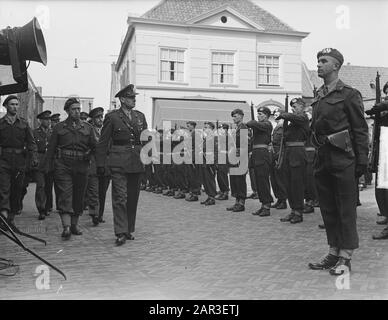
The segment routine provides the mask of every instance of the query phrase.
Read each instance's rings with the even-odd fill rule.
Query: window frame
[[[215,87],[237,87],[237,68],[236,64],[237,58],[237,50],[222,50],[214,49],[210,51],[210,86]],[[232,67],[232,72],[231,74],[232,78],[232,82],[225,82],[221,83],[221,82],[217,83],[213,82],[213,66],[216,65],[228,65]],[[233,64],[223,63],[218,63],[220,64],[213,63],[213,55],[217,53],[223,53],[232,55],[233,60]],[[214,73],[218,75],[219,75],[223,74],[225,78],[225,76],[226,72],[222,71],[222,73]]]
[[[281,64],[282,58],[281,54],[277,53],[258,53],[257,55],[256,72],[256,87],[259,88],[266,88],[271,87],[276,88],[280,88],[282,79],[281,76]],[[278,58],[277,71],[277,75],[278,80],[276,84],[272,83],[260,83],[260,68],[261,66],[265,68],[272,67],[274,70],[275,66],[272,62],[272,65],[267,65],[266,61],[264,65],[260,65],[260,57],[265,57],[265,61],[266,59],[267,61],[267,57],[271,57],[273,62],[273,59],[274,58]],[[274,76],[276,74],[266,73],[265,75],[266,77],[270,76]]]
[[[159,83],[182,84],[186,84],[185,80],[186,80],[187,56],[187,48],[177,47],[161,46],[157,48],[159,49],[158,59],[158,81]],[[162,50],[168,50],[168,55],[170,56],[170,51],[176,51],[176,60],[170,60],[170,57],[167,60],[162,58]],[[164,71],[162,67],[162,61],[168,62],[170,66],[168,71]],[[162,72],[166,72],[171,73],[168,75],[168,79],[162,79]],[[182,61],[178,61],[178,52],[183,52],[183,57]],[[176,62],[176,69],[171,69],[171,62]],[[183,66],[181,71],[178,70],[178,63],[182,63]],[[178,81],[178,73],[182,73],[182,79]],[[170,80],[171,76],[172,71],[174,75],[174,80]]]

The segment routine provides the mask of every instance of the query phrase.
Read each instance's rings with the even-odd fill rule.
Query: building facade
[[[286,93],[291,97],[302,95],[301,43],[308,33],[296,31],[268,12],[262,9],[248,0],[203,0],[199,1],[187,0],[165,0],[139,18],[128,17],[128,30],[117,61],[112,67],[111,110],[120,105],[114,98],[114,94],[129,83],[133,83],[138,91],[137,108],[145,113],[148,122],[152,127],[161,126],[164,120],[171,120],[173,125],[188,120],[194,120],[200,123],[206,120],[231,121],[230,113],[236,106],[246,111],[246,118],[250,117],[249,106],[252,102],[256,106],[283,107]]]

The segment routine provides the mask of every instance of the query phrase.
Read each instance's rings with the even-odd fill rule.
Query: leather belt
[[[315,151],[317,150],[313,147],[306,147],[305,150],[308,151]]]
[[[296,147],[305,146],[305,142],[285,142],[285,146],[288,147]]]
[[[255,144],[251,147],[254,149],[267,149],[270,147],[266,144]]]
[[[62,155],[73,157],[82,157],[86,155],[86,152],[82,151],[74,150],[65,149],[61,149],[60,154],[61,152],[61,156]]]
[[[3,151],[1,152],[9,153],[22,154],[24,151],[24,149],[18,148],[7,147],[0,149]]]

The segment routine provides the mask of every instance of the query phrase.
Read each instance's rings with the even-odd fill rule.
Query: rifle
[[[250,108],[251,112],[251,120],[255,120],[254,113],[254,108],[252,100],[251,102]]]
[[[372,136],[372,146],[371,155],[370,159],[369,166],[370,171],[376,173],[377,176],[379,156],[380,133],[380,114],[378,111],[374,116],[374,126]],[[376,104],[380,103],[381,101],[380,79],[380,75],[377,71],[376,80],[376,86],[375,84],[376,90]],[[377,177],[376,176],[375,182],[376,187],[377,185]]]
[[[276,169],[281,169],[284,159],[285,147],[284,134],[288,125],[288,121],[284,120],[283,123],[283,133],[282,135],[280,147],[278,159],[275,166]],[[285,102],[285,111],[287,114],[288,110],[288,97],[289,99],[288,93],[286,93]]]

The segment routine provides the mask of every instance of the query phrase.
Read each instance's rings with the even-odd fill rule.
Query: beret
[[[294,104],[297,103],[302,104],[300,105],[305,106],[305,103],[303,99],[301,98],[294,98],[290,101],[290,105],[292,108]]]
[[[133,84],[129,84],[129,85],[125,87],[118,92],[116,93],[115,97],[121,97],[125,96],[129,97],[133,97],[139,93],[136,93],[134,87],[134,85]]]
[[[9,95],[4,101],[2,105],[5,106],[7,106],[8,102],[13,99],[15,99],[19,100],[19,98],[15,95]]]
[[[66,111],[71,105],[76,104],[80,104],[80,103],[79,99],[75,97],[70,97],[72,98],[67,99],[64,106],[64,110]]]
[[[205,126],[206,124],[209,125],[213,130],[215,128],[215,124],[214,123],[209,121],[205,121],[204,124]]]
[[[229,129],[229,124],[225,123],[223,123],[222,122],[221,127],[226,130]]]
[[[259,108],[258,107],[257,112],[261,112],[264,113],[269,117],[271,114],[271,110],[267,107],[263,106]]]
[[[45,111],[44,111],[40,113],[37,115],[37,119],[47,120],[51,118],[50,115],[51,115],[51,111],[47,110]]]
[[[105,110],[101,107],[98,107],[93,109],[89,112],[88,116],[91,118],[93,118],[100,115],[103,115],[104,111]]]
[[[187,125],[191,125],[195,127],[196,127],[197,123],[193,121],[187,121],[186,123]]]
[[[243,116],[244,116],[244,114],[243,110],[239,109],[234,109],[231,113],[232,118],[234,115],[235,114],[239,114]]]
[[[330,56],[334,58],[342,65],[344,61],[344,57],[343,56],[337,49],[331,48],[327,48],[323,49],[317,53],[317,59],[318,59],[322,56]]]
[[[82,116],[87,118],[88,116],[89,118],[89,114],[87,112],[83,111],[80,113],[81,118]]]
[[[56,114],[52,114],[50,118],[52,120],[59,119],[60,118],[60,114],[58,113],[54,113]]]

